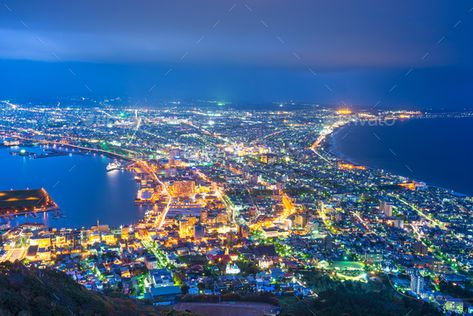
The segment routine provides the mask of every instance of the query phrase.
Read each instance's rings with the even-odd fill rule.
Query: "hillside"
[[[27,268],[19,262],[14,263],[0,263],[0,315],[69,315],[183,315],[175,311],[163,309],[157,309],[151,306],[146,306],[128,298],[112,298],[87,290],[63,273],[49,269],[43,270]]]

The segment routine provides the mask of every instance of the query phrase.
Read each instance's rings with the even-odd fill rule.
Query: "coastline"
[[[410,180],[426,183],[430,187],[444,190],[449,192],[454,195],[465,196],[473,196],[473,194],[466,193],[460,192],[446,185],[443,185],[437,182],[433,181],[427,181],[421,177],[415,177],[398,171],[388,167],[384,168],[368,163],[359,160],[342,153],[340,146],[339,138],[343,132],[349,130],[347,129],[353,128],[353,123],[343,125],[342,127],[336,129],[326,137],[325,141],[321,144],[324,149],[331,155],[335,158],[340,160],[346,162],[357,165],[362,165],[367,168],[371,170],[377,170],[401,177],[404,177]],[[423,118],[421,119],[415,119],[418,120],[430,120],[436,118]],[[445,119],[443,118],[439,118],[440,120]]]
[[[325,142],[321,145],[327,150],[327,152],[336,158],[353,164],[359,164],[358,162],[349,157],[345,155],[338,149],[337,140],[337,136],[343,132],[343,131],[348,129],[351,125],[351,123],[343,125],[339,128],[335,129],[331,134],[327,135]],[[368,166],[367,166],[365,167],[372,168]]]
[[[137,185],[133,177],[134,173],[130,170],[118,173],[107,171],[105,167],[107,161],[116,159],[128,164],[132,159],[125,159],[92,150],[83,150],[69,146],[62,146],[57,145],[55,150],[66,153],[66,155],[53,155],[42,158],[26,156],[13,157],[16,159],[26,158],[29,162],[30,167],[22,167],[27,165],[21,164],[22,168],[30,171],[35,169],[36,164],[45,165],[54,165],[58,163],[67,171],[58,171],[57,180],[46,176],[40,183],[36,184],[19,180],[14,187],[8,187],[8,189],[18,189],[39,186],[49,187],[57,207],[34,212],[23,212],[2,217],[2,222],[8,222],[14,227],[22,224],[39,223],[49,228],[62,227],[76,229],[93,225],[98,218],[105,223],[113,227],[135,223],[143,218],[143,210],[133,202],[136,195]],[[104,195],[108,196],[97,210],[104,208],[104,212],[98,213],[89,210],[88,203],[81,201],[79,205],[74,202],[77,198],[77,194],[85,194],[90,198],[96,199]],[[89,188],[90,177],[96,175],[105,186],[103,191],[99,195],[90,192],[96,192],[93,188]],[[122,222],[118,222],[110,211],[112,205],[128,211],[119,214],[137,213],[129,216],[121,216]],[[83,163],[79,161],[84,161],[86,167],[93,167],[85,174],[83,172],[75,173],[76,167],[80,169]],[[136,188],[125,195],[134,197],[126,201],[125,206],[122,198],[118,198],[124,195],[123,191],[132,188]],[[78,187],[80,191],[72,190],[70,195],[63,194],[64,189],[71,186]],[[5,154],[11,150],[8,146],[3,146],[0,150],[6,150]],[[38,144],[30,147],[38,147],[49,146],[44,144]],[[20,173],[25,177],[25,172],[21,168]],[[74,159],[70,163],[62,159]],[[61,162],[54,160],[50,159],[61,159]],[[85,161],[81,159],[94,159]],[[67,180],[63,175],[67,174]],[[114,190],[118,190],[115,195]]]

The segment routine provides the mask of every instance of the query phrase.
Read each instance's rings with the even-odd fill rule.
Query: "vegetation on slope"
[[[64,273],[50,269],[43,269],[27,268],[19,262],[0,264],[0,315],[108,315],[182,315],[176,311],[143,305],[133,300],[126,298],[112,298],[86,289],[77,283]]]

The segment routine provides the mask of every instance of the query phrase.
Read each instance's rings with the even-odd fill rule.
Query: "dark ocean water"
[[[443,119],[426,119],[399,121],[392,126],[366,126],[352,125],[344,127],[335,133],[331,140],[331,147],[333,152],[340,157],[345,159],[371,167],[384,169],[400,175],[407,176],[416,180],[424,181],[429,184],[451,189],[457,192],[466,194],[473,195],[473,118],[445,118]]]
[[[28,217],[21,216],[7,220],[0,218],[0,222],[10,221],[12,225],[23,222],[40,222],[52,227],[79,227],[95,225],[98,218],[101,224],[108,224],[116,227],[120,225],[132,223],[143,217],[143,210],[133,204],[136,195],[137,185],[134,181],[131,173],[123,171],[117,171],[106,172],[106,165],[110,162],[108,158],[98,155],[85,155],[75,152],[65,156],[34,159],[26,157],[10,155],[9,151],[20,149],[0,148],[0,190],[35,188],[44,187],[59,206],[64,217],[59,218],[52,213],[44,214],[37,217],[28,216]],[[38,147],[27,147],[27,151],[41,151]]]

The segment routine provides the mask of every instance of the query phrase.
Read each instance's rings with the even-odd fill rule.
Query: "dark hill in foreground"
[[[65,274],[57,271],[48,269],[41,270],[27,268],[20,263],[1,263],[0,268],[0,316],[15,315],[112,315],[182,315],[175,311],[163,309],[157,309],[151,306],[146,306],[128,298],[111,298],[88,290],[75,282]]]

